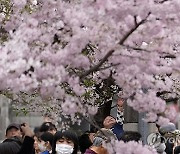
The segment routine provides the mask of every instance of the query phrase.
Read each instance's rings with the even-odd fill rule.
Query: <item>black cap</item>
[[[9,125],[6,130],[6,135],[7,133],[7,131],[11,129],[11,128],[15,128],[19,130],[20,130],[20,125],[16,123],[13,123]]]

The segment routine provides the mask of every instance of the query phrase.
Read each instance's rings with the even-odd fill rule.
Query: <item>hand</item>
[[[25,136],[33,137],[34,135],[34,133],[31,129],[27,123],[23,123],[22,125],[21,123],[21,128],[22,132],[24,135]]]

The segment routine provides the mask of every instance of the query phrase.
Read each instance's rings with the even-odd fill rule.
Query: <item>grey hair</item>
[[[93,141],[93,146],[101,146],[103,141],[105,141],[100,137],[95,137]]]

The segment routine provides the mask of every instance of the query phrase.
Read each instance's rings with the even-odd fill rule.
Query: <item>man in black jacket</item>
[[[7,139],[3,141],[4,142],[0,144],[0,153],[5,154],[34,154],[34,150],[33,146],[34,144],[34,140],[33,138],[34,134],[33,132],[28,125],[28,124],[25,123],[20,126],[20,128],[23,135],[24,135],[23,138],[22,138],[18,136],[14,136],[11,138],[7,138]]]

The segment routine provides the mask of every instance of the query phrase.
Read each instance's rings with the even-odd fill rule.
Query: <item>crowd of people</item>
[[[123,116],[123,103],[120,99],[117,104],[117,116],[115,117],[109,115],[105,117],[103,123],[103,127],[96,130],[87,130],[87,131],[77,135],[75,131],[71,130],[63,130],[59,129],[51,122],[45,122],[40,125],[33,130],[30,127],[27,123],[18,124],[16,123],[12,123],[6,128],[5,137],[4,141],[0,145],[0,154],[109,154],[105,143],[109,143],[113,140],[120,140],[126,142],[132,141],[137,142],[141,141],[141,134],[137,132],[128,131],[124,131],[123,128],[124,117]],[[176,145],[173,143],[168,142],[164,140],[163,135],[168,134],[175,131],[176,129],[174,124],[167,124],[169,125],[159,127],[157,125],[157,133],[160,137],[160,142],[158,137],[152,146],[156,149],[159,154],[176,154],[180,153],[180,146]]]
[[[104,121],[105,127],[112,125],[112,127],[106,128],[102,128],[96,132],[87,131],[79,136],[72,130],[67,130],[61,131],[57,130],[56,126],[51,122],[44,122],[41,126],[36,128],[37,129],[32,130],[26,122],[20,125],[16,123],[12,123],[7,127],[5,136],[6,136],[5,140],[0,144],[0,153],[3,154],[108,154],[106,147],[103,146],[103,142],[109,143],[112,139],[114,140],[118,140],[119,136],[114,133],[111,128],[113,128],[112,122],[115,119],[111,119],[110,120],[108,116]],[[141,136],[137,133],[129,132],[122,132],[121,139],[127,142],[127,141],[135,139],[135,136],[140,138],[138,138],[139,141]]]

